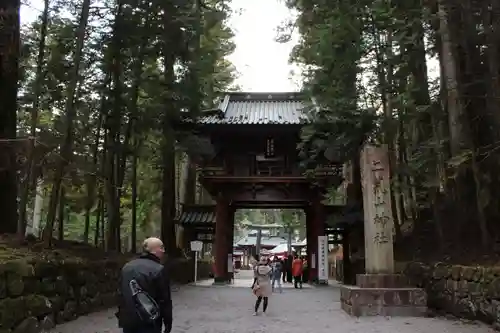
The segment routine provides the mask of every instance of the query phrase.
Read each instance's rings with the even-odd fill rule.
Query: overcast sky
[[[281,0],[232,0],[233,9],[239,10],[240,14],[234,16],[231,21],[231,25],[235,31],[236,35],[234,40],[236,44],[236,51],[229,59],[234,63],[240,75],[237,82],[244,91],[259,91],[272,92],[295,91],[300,89],[291,78],[291,72],[293,68],[288,61],[293,45],[293,41],[286,44],[281,44],[274,41],[277,26],[292,15]],[[43,7],[43,0],[31,0],[31,4],[21,8],[21,23],[27,23],[36,19]]]
[[[283,21],[292,16],[291,12],[284,6],[283,1],[275,0],[232,0],[234,9],[242,8],[242,13],[233,17],[231,24],[235,31],[236,52],[229,58],[241,74],[238,84],[246,91],[282,92],[300,90],[296,84],[297,76],[292,81],[291,72],[296,68],[289,64],[289,56],[297,36],[290,42],[285,44],[275,43],[276,29]]]

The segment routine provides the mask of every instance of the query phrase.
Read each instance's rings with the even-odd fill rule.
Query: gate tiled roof
[[[206,225],[207,227],[215,224],[216,220],[214,208],[216,208],[212,205],[185,205],[182,211],[176,218],[177,223],[187,226],[192,225]]]
[[[203,112],[197,122],[200,124],[298,124],[305,123],[307,119],[305,108],[306,108],[305,99],[298,93],[249,93],[239,92],[226,94],[216,110]]]
[[[187,224],[210,224],[215,223],[215,214],[212,212],[191,212],[187,211],[189,212],[182,212],[178,220],[180,224],[184,225]]]

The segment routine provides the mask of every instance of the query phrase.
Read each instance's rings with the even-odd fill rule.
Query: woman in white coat
[[[257,315],[261,303],[263,302],[263,314],[267,310],[269,298],[272,293],[271,280],[271,274],[272,268],[268,265],[267,258],[261,257],[259,261],[259,264],[254,267],[254,271],[255,283],[253,289],[255,294],[257,298],[255,305],[255,309],[254,315]]]

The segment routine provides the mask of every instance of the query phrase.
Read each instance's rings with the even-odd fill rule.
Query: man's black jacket
[[[160,262],[159,258],[151,254],[143,254],[140,258],[130,261],[122,268],[120,286],[120,301],[117,315],[120,327],[128,329],[142,328],[146,326],[139,318],[136,312],[129,284],[131,280],[135,279],[143,290],[156,300],[160,307],[162,317],[156,324],[154,328],[158,328],[158,332],[161,330],[162,320],[166,328],[166,332],[170,332],[172,325],[172,304],[169,277],[164,267]]]

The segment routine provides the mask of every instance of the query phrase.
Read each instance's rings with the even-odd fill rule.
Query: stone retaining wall
[[[34,259],[29,260],[21,259],[0,264],[0,333],[35,333],[50,329],[57,324],[75,319],[79,316],[116,305],[117,288],[120,269],[125,262],[125,258],[89,261],[78,258],[65,259],[60,260]],[[179,260],[170,264],[171,277],[174,283],[188,283],[192,281],[194,272],[193,261]],[[199,277],[204,278],[208,277],[207,265],[199,264]]]
[[[482,321],[500,327],[500,267],[477,267],[454,265],[449,265],[441,263],[430,265],[418,262],[413,262],[406,266],[405,272],[410,278],[412,283],[418,286],[426,289],[428,297],[428,307],[442,314],[447,313],[463,318]]]
[[[20,259],[0,264],[0,332],[33,333],[52,328],[55,324],[71,320],[81,315],[107,307],[113,306],[116,302],[116,292],[119,269],[124,261],[118,260],[103,260],[91,262],[76,258],[56,260],[41,259]]]

